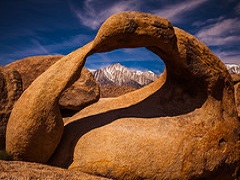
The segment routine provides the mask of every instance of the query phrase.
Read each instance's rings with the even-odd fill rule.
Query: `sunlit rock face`
[[[79,73],[79,78],[69,87],[62,93],[59,99],[58,103],[63,113],[64,111],[71,110],[78,111],[90,104],[94,102],[98,101],[100,95],[99,90],[98,84],[97,84],[89,70],[84,67],[81,73]],[[4,68],[10,70],[17,70],[21,74],[23,86],[23,90],[26,90],[31,84],[34,80],[44,72],[52,65],[58,61],[64,56],[58,55],[53,56],[50,55],[46,56],[33,56],[18,60],[5,66]]]
[[[193,36],[178,28],[172,26],[168,20],[154,15],[136,12],[125,12],[114,15],[105,21],[92,42],[64,57],[52,66],[31,84],[17,102],[11,115],[7,129],[7,151],[13,158],[48,163],[54,165],[66,167],[70,170],[74,170],[116,179],[169,179],[220,178],[224,179],[236,177],[240,158],[239,125],[234,99],[233,82],[224,64],[202,43]],[[58,106],[56,102],[66,86],[74,82],[77,72],[81,71],[87,57],[95,53],[105,52],[120,48],[133,48],[135,47],[145,47],[160,57],[166,65],[166,71],[153,83],[139,90],[124,95],[117,98],[103,99],[85,108],[65,122],[64,131]],[[12,126],[14,119],[16,126]]]

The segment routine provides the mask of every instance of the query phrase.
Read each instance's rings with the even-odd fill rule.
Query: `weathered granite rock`
[[[62,55],[50,56],[52,55],[48,55],[46,56],[32,56],[21,59],[18,60],[6,65],[4,68],[10,70],[16,70],[21,74],[23,86],[23,90],[26,90],[36,78],[44,72],[52,65],[57,62],[57,61],[63,57]]]
[[[156,53],[164,60],[167,70],[166,82],[162,84],[156,81],[156,88],[150,87],[107,101],[101,101],[88,107],[70,120],[66,126],[66,131],[75,126],[76,132],[78,128],[82,132],[74,134],[80,139],[75,146],[74,159],[70,169],[93,173],[108,177],[119,179],[181,179],[204,178],[231,178],[240,159],[239,136],[239,123],[234,105],[233,86],[232,80],[223,63],[203,44],[189,34],[171,25],[167,20],[151,15],[136,13],[122,13],[109,18],[101,27],[94,41],[93,49],[97,51],[107,51],[115,48],[144,46]]]
[[[238,113],[238,117],[240,118],[240,74],[231,74],[232,80],[233,78],[234,85],[234,89],[235,101]]]
[[[60,108],[63,110],[71,110],[78,111],[90,104],[94,102],[98,101],[100,94],[99,87],[94,78],[91,72],[84,67],[82,70],[80,78],[71,86],[64,91],[60,97],[59,102]],[[64,56],[60,55],[52,56],[34,56],[21,59],[12,63],[8,64],[5,68],[12,70],[17,70],[21,74],[23,82],[23,90],[26,90],[32,82],[52,65]]]
[[[46,162],[55,150],[61,138],[63,131],[63,123],[62,118],[58,104],[58,100],[62,92],[75,81],[78,79],[84,64],[85,58],[91,48],[91,42],[85,46],[60,59],[57,63],[53,64],[50,68],[38,77],[23,93],[17,102],[16,102],[11,114],[7,125],[6,140],[6,149],[9,155],[15,160],[21,160],[37,162]]]
[[[240,74],[231,74],[231,78],[232,77],[234,83],[236,84],[236,83],[240,82]]]
[[[238,113],[238,117],[240,117],[240,82],[238,82],[238,83],[234,85],[235,95],[235,101]]]
[[[234,101],[233,82],[224,64],[203,44],[193,36],[178,28],[172,26],[168,20],[149,14],[133,12],[127,12],[114,15],[103,23],[94,41],[64,57],[51,67],[34,81],[17,102],[11,115],[7,129],[7,151],[15,159],[23,159],[44,162],[50,157],[59,142],[53,138],[62,133],[55,133],[57,128],[51,125],[61,121],[56,101],[65,87],[73,82],[81,69],[87,56],[96,53],[108,51],[120,48],[146,47],[162,58],[166,65],[167,71],[155,82],[144,88],[116,98],[102,100],[85,108],[81,112],[65,122],[64,134],[60,143],[49,163],[62,166],[67,166],[73,161],[68,169],[81,171],[115,179],[162,179],[229,178],[236,177],[236,171],[239,166],[240,156],[240,142],[239,137],[240,126]],[[13,127],[13,120],[18,122],[17,126]],[[74,150],[74,159],[71,158]]]
[[[18,179],[16,180],[37,179],[68,179],[75,180],[79,179],[86,180],[103,180],[106,178],[103,178],[79,172],[68,171],[68,170],[55,167],[53,167],[41,164],[27,162],[11,161],[1,161],[0,159],[0,179],[5,179],[5,180],[9,179],[13,180]]]
[[[22,92],[22,83],[20,74],[16,71],[9,71],[4,69],[4,67],[0,67],[0,149],[5,149],[6,129],[7,123],[12,109],[15,102],[20,96]]]
[[[60,108],[62,109],[66,109],[78,111],[91,104],[98,101],[100,97],[100,89],[92,74],[87,68],[83,67],[80,78],[76,81],[68,88],[64,91],[60,97],[59,102]]]

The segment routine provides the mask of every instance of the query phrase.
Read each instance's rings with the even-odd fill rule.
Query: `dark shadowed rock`
[[[231,74],[232,80],[233,78],[234,85],[235,101],[238,113],[238,117],[240,117],[240,74]]]
[[[234,85],[235,95],[235,101],[238,113],[238,117],[240,117],[240,82],[238,82],[238,83]]]
[[[5,149],[5,148],[6,128],[8,120],[14,104],[18,99],[22,93],[22,82],[20,74],[16,71],[14,71],[4,70],[4,67],[0,67],[0,149]]]

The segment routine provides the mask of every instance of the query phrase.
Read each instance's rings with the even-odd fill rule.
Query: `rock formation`
[[[56,168],[58,167],[53,167],[41,164],[25,162],[19,162],[1,161],[0,159],[0,179],[15,179],[19,180],[34,179],[68,179],[75,180],[73,179],[93,180],[104,180],[105,178],[98,177],[96,176],[90,175],[80,172],[67,171],[66,169]]]
[[[5,149],[5,138],[7,122],[11,112],[14,104],[20,96],[22,92],[22,83],[20,74],[16,71],[12,71],[6,70],[2,67],[0,67],[0,149]]]
[[[240,82],[238,82],[238,83],[234,85],[235,95],[235,101],[238,113],[238,117],[240,118]]]
[[[98,101],[100,95],[99,91],[99,87],[89,70],[84,67],[82,70],[82,75],[74,84],[64,91],[60,97],[59,101],[60,109],[63,110],[61,114],[67,110],[71,110],[78,111],[90,104],[94,102]],[[23,90],[26,90],[32,82],[52,65],[64,56],[61,55],[55,56],[37,56],[29,57],[19,60],[7,65],[5,69],[16,70],[21,74],[23,83]]]
[[[225,66],[207,47],[194,37],[181,29],[172,26],[168,20],[149,14],[134,12],[124,12],[112,16],[104,22],[93,41],[81,48],[62,58],[34,81],[16,103],[11,115],[7,128],[7,151],[15,159],[21,159],[29,161],[46,162],[52,154],[60,140],[63,128],[59,108],[56,103],[63,90],[77,79],[76,75],[80,72],[87,57],[92,54],[109,51],[119,48],[145,47],[159,56],[165,62],[167,70],[157,81],[139,90],[124,95],[117,98],[103,99],[87,107],[65,122],[64,134],[58,147],[49,162],[50,164],[69,167],[70,170],[75,170],[98,175],[115,179],[163,179],[226,178],[236,177],[240,159],[239,123],[234,102],[233,82]]]
[[[129,86],[119,86],[111,85],[107,85],[105,86],[101,86],[100,89],[100,97],[102,98],[117,97],[132,91],[134,91],[137,89]]]
[[[231,76],[233,80],[234,84],[234,87],[235,101],[238,113],[238,117],[240,118],[240,74],[231,74]]]
[[[87,45],[77,50],[62,58],[36,79],[23,93],[17,102],[16,102],[11,114],[7,125],[6,140],[6,149],[10,156],[15,160],[21,160],[39,162],[46,162],[52,154],[60,141],[63,131],[63,123],[62,118],[58,104],[58,100],[62,92],[74,82],[78,79],[84,64],[86,56],[86,52],[88,52],[92,44],[90,43]]]

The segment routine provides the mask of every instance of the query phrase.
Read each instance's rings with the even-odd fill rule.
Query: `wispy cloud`
[[[212,19],[206,19],[208,20],[202,22],[198,22],[194,24],[193,25],[200,29],[199,30],[199,31],[194,35],[212,49],[215,54],[225,63],[239,63],[240,59],[239,45],[240,43],[240,18],[227,18],[223,16],[220,16],[220,17]]]
[[[232,45],[240,42],[240,34],[239,36],[240,28],[240,18],[226,19],[222,20],[222,18],[220,19],[218,19],[217,22],[209,25],[204,26],[196,33],[196,37],[198,37],[198,38],[209,46],[214,46],[227,45],[231,44]]]
[[[193,1],[191,0],[187,0],[172,4],[169,4],[169,1],[165,0],[162,0],[158,2],[160,8],[156,9],[156,7],[151,7],[147,10],[147,2],[136,0],[114,1],[108,1],[104,0],[100,2],[106,5],[100,7],[97,0],[85,0],[81,9],[77,7],[72,3],[70,3],[70,8],[73,13],[79,18],[80,23],[92,29],[97,29],[103,21],[113,14],[120,12],[127,11],[138,11],[142,10],[142,11],[150,13],[167,18],[174,23],[180,22],[184,20],[183,15],[188,12],[192,11],[209,0],[197,0]]]
[[[3,54],[0,54],[0,65],[5,65],[15,60],[30,56],[41,55],[47,55],[49,54],[47,50],[36,41],[34,40],[32,44],[29,45],[29,48],[25,47],[27,46],[18,47],[14,47],[12,48],[12,52]]]
[[[111,1],[106,1],[105,6],[101,8],[98,7],[98,1],[96,0],[85,0],[84,3],[83,9],[79,9],[72,4],[70,4],[70,7],[72,11],[78,17],[80,22],[84,25],[91,28],[92,29],[97,29],[103,21],[113,14],[124,11],[136,10],[140,10],[139,9],[141,2],[137,0],[130,0],[120,1],[112,3],[108,3]]]
[[[240,51],[235,50],[233,51],[229,51],[215,50],[214,53],[225,63],[227,63],[240,64]]]
[[[46,45],[45,48],[47,48],[51,54],[52,53],[57,52],[63,50],[67,48],[72,48],[72,50],[76,50],[74,49],[79,48],[85,44],[91,41],[93,38],[92,36],[83,34],[77,34],[79,35],[75,35],[66,40],[63,40],[63,41],[50,44]]]
[[[224,20],[226,18],[223,16],[221,16],[217,18],[211,18],[204,21],[197,21],[192,23],[192,25],[199,28],[200,27],[207,26],[205,25],[213,24],[220,21]]]
[[[195,1],[189,0],[185,0],[187,1],[181,1],[180,3],[176,3],[171,5],[165,6],[163,8],[156,10],[154,10],[151,12],[159,16],[165,17],[174,23],[178,23],[184,20],[185,19],[181,17],[186,13],[195,9],[204,3],[208,1],[206,0],[193,0]]]
[[[12,46],[8,48],[10,52],[11,53],[7,53],[1,54],[0,52],[0,65],[4,65],[13,61],[19,59],[30,56],[37,55],[62,54],[60,52],[65,51],[68,53],[82,46],[91,40],[92,38],[91,36],[82,34],[78,34],[78,35],[73,36],[66,40],[44,45],[39,41],[36,39],[40,39],[38,37],[34,38],[32,38],[26,43],[24,43],[20,45]],[[68,48],[69,52],[67,52]]]
[[[49,52],[40,42],[35,39],[33,39],[31,40],[33,44],[36,49],[40,49],[38,50],[44,54],[49,54]]]

